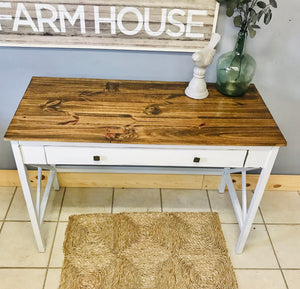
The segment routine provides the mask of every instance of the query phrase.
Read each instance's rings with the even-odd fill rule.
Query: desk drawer
[[[45,146],[45,152],[48,164],[88,165],[112,165],[161,166],[214,167],[241,167],[243,166],[246,154],[246,150],[200,150],[178,149],[163,149],[141,148],[106,148],[84,147],[65,147]]]

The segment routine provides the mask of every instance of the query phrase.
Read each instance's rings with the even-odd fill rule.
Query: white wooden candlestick
[[[208,97],[208,92],[205,80],[206,67],[211,64],[212,61],[215,54],[215,47],[219,41],[221,37],[218,33],[213,33],[210,41],[208,45],[202,49],[201,49],[193,54],[192,58],[195,64],[193,77],[185,91],[185,94],[189,97],[195,99],[202,99]]]

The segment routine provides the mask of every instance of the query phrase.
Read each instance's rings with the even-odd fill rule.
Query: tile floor
[[[97,212],[114,213],[125,211],[188,211],[192,212],[201,211],[215,211],[219,212],[224,234],[238,281],[240,289],[300,289],[300,192],[265,192],[262,202],[243,254],[235,256],[234,249],[238,234],[238,226],[233,212],[228,194],[219,194],[215,191],[196,190],[146,189],[81,188],[62,188],[57,192],[53,190],[48,206],[43,227],[47,249],[45,253],[38,253],[34,240],[33,235],[21,189],[13,187],[0,187],[0,289],[54,289],[58,287],[63,258],[62,247],[68,216],[72,214]],[[249,198],[253,192],[249,192]]]

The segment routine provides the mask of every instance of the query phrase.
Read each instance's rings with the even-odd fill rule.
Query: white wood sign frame
[[[207,45],[213,32],[215,32],[219,6],[216,0],[113,0],[63,0],[11,0],[0,3],[0,46],[46,47],[121,49],[172,51],[193,52]]]

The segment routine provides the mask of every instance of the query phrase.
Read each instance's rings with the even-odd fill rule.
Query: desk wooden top
[[[254,85],[249,90],[243,97],[226,97],[217,91],[214,84],[208,84],[209,96],[202,100],[196,100],[186,97],[184,93],[187,83],[179,82],[159,82],[137,81],[55,78],[33,77],[5,135],[5,140],[102,143],[148,144],[171,145],[204,145],[227,146],[285,146],[286,142],[284,138]]]

